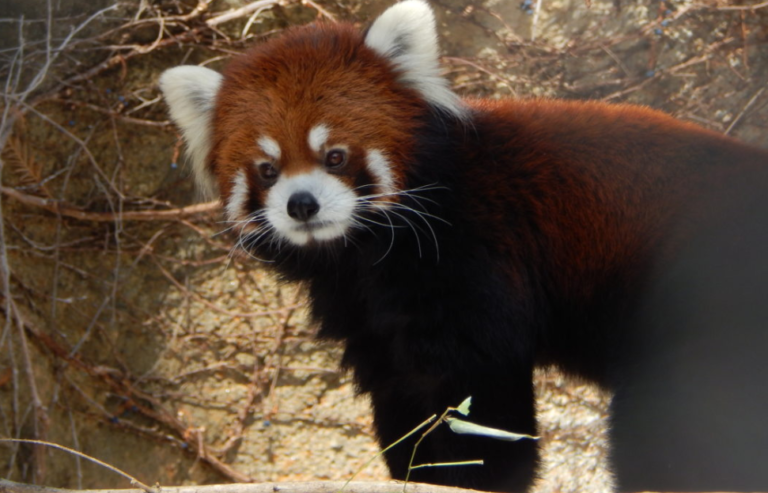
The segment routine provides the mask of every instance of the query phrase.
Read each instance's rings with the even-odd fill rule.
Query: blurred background
[[[3,85],[0,175],[0,437],[41,439],[63,444],[119,467],[148,484],[175,485],[251,481],[346,479],[376,452],[367,399],[355,396],[349,376],[338,370],[339,347],[313,341],[314,327],[306,321],[305,301],[298,286],[278,285],[257,261],[234,249],[234,238],[226,232],[217,203],[200,203],[186,171],[180,135],[170,122],[156,83],[162,70],[183,63],[220,68],[235,54],[292,26],[314,22],[353,22],[363,27],[392,1],[324,0],[3,0],[0,4],[0,81]],[[550,97],[644,104],[766,148],[768,141],[768,2],[621,0],[441,0],[431,2],[438,16],[446,73],[458,93],[471,97]],[[548,370],[536,376],[545,460],[538,492],[607,492],[604,414],[610,396]],[[68,488],[127,487],[125,480],[76,457],[34,445],[0,444],[0,478]],[[386,467],[377,460],[359,478],[386,479]]]

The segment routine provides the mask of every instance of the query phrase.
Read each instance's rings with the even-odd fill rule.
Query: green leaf
[[[472,397],[468,396],[455,410],[465,416],[469,415]]]
[[[483,436],[506,441],[516,441],[522,439],[531,439],[536,440],[540,437],[523,434],[519,434],[480,425],[456,418],[446,417],[445,420],[453,432],[459,434],[465,434]]]

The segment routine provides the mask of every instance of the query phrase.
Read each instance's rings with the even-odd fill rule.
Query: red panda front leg
[[[531,367],[526,371],[515,370],[515,375],[481,372],[436,376],[411,375],[401,374],[394,376],[371,393],[375,424],[382,449],[398,440],[434,413],[439,416],[447,407],[455,407],[468,396],[472,395],[472,405],[467,421],[519,433],[536,435],[535,406]],[[490,491],[527,491],[532,484],[539,461],[537,444],[534,440],[504,441],[482,436],[459,435],[452,432],[446,424],[441,424],[421,442],[412,465],[481,460],[485,461],[483,465],[467,465],[432,467],[413,470],[410,476],[411,481],[458,486]],[[414,445],[425,429],[389,450],[384,456],[394,479],[405,480]]]

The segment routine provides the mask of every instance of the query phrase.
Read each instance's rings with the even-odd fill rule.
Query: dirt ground
[[[299,287],[278,285],[254,260],[236,250],[215,203],[190,210],[198,201],[185,171],[179,135],[169,123],[156,83],[162,70],[183,62],[222,67],[233,54],[294,24],[347,20],[363,25],[389,5],[390,1],[196,0],[138,0],[116,4],[111,0],[5,0],[0,6],[0,80],[5,81],[0,140],[2,145],[0,260],[3,327],[0,331],[0,438],[44,439],[87,453],[150,484],[173,485],[250,481],[347,479],[376,453],[367,400],[355,395],[349,376],[337,370],[340,348],[315,342]],[[447,73],[461,95],[491,97],[554,97],[644,104],[768,148],[768,7],[749,9],[747,3],[719,1],[488,0],[476,3],[442,0],[432,2],[438,15]],[[552,372],[540,372],[536,381],[545,455],[539,492],[608,491],[604,415],[609,396]],[[26,444],[0,444],[0,476],[19,481],[73,488],[126,487],[126,480],[76,456]],[[384,464],[377,459],[357,476],[362,479],[387,478]]]

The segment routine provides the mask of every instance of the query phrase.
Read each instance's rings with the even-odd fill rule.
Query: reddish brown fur
[[[764,170],[765,154],[735,140],[644,107],[587,102],[547,100],[467,100],[473,123],[455,134],[464,190],[463,203],[476,220],[472,234],[485,239],[501,254],[526,259],[528,264],[544,266],[550,274],[550,291],[575,305],[593,299],[606,286],[620,284],[627,290],[637,290],[650,280],[643,277],[650,267],[675,251],[676,245],[701,224],[728,213],[718,188],[732,176]],[[306,141],[310,128],[322,123],[332,129],[328,144],[349,146],[350,168],[336,175],[354,189],[354,170],[363,169],[366,149],[381,149],[389,159],[398,185],[402,185],[418,143],[416,138],[429,107],[416,92],[400,84],[389,61],[366,47],[361,32],[346,24],[320,24],[293,29],[237,58],[227,67],[216,108],[211,162],[225,203],[230,192],[235,172],[267,158],[256,143],[258,136],[268,135],[279,143],[283,153],[276,165],[286,177],[322,164],[322,158],[310,149]],[[517,228],[513,237],[503,225],[522,210],[531,223]],[[511,285],[520,285],[524,276],[518,263],[504,264]],[[252,192],[263,205],[266,191],[250,173]]]
[[[212,157],[222,196],[226,198],[231,187],[231,178],[237,170],[265,157],[256,144],[258,135],[266,135],[277,140],[283,152],[278,164],[285,175],[299,173],[321,162],[308,146],[306,139],[311,127],[323,123],[331,129],[329,144],[342,143],[350,147],[350,157],[358,168],[363,166],[364,149],[385,149],[393,162],[403,162],[412,152],[415,115],[425,112],[425,104],[412,91],[398,86],[388,62],[363,45],[363,39],[359,31],[348,25],[318,24],[308,27],[290,30],[279,38],[255,47],[245,55],[235,59],[227,68],[216,111]],[[398,180],[402,180],[402,170],[394,168]]]
[[[349,146],[349,169],[336,173],[351,189],[370,149],[382,150],[391,163],[398,187],[442,186],[409,203],[452,224],[411,216],[417,225],[434,227],[434,244],[414,244],[415,226],[356,229],[352,248],[340,241],[278,248],[267,238],[252,245],[275,257],[274,268],[287,279],[307,281],[314,314],[322,323],[321,336],[346,341],[345,364],[354,368],[360,389],[371,394],[381,443],[389,445],[430,415],[473,395],[473,418],[486,425],[536,434],[532,381],[534,364],[554,364],[618,391],[614,402],[617,468],[621,488],[667,489],[746,488],[768,483],[768,475],[749,463],[754,449],[768,457],[767,434],[744,436],[733,446],[731,429],[713,412],[679,419],[675,412],[635,416],[633,409],[688,411],[689,396],[707,403],[711,391],[694,376],[683,382],[684,394],[663,379],[679,360],[697,371],[702,362],[745,385],[732,402],[748,424],[761,423],[750,406],[756,374],[768,373],[762,358],[753,368],[729,372],[741,355],[722,355],[708,347],[692,353],[701,338],[687,311],[658,302],[670,281],[674,299],[698,300],[695,289],[678,293],[674,273],[743,309],[745,320],[768,317],[738,295],[721,296],[719,282],[696,277],[718,255],[690,240],[704,238],[720,248],[718,233],[731,231],[728,216],[753,218],[746,202],[768,188],[768,153],[646,108],[590,102],[543,101],[466,101],[467,121],[431,109],[417,92],[402,85],[388,60],[365,46],[363,36],[348,25],[320,25],[297,29],[257,47],[228,66],[216,106],[211,162],[225,202],[230,194],[234,174],[265,158],[256,141],[261,135],[276,139],[283,153],[276,165],[287,177],[323,164],[305,141],[312,126],[325,123],[332,132],[328,143]],[[419,449],[426,463],[484,458],[484,469],[444,468],[417,471],[417,479],[486,489],[523,489],[531,483],[536,461],[535,445],[460,437],[438,431]],[[751,356],[765,349],[762,328],[747,324],[738,340]],[[410,456],[407,442],[386,455],[394,476],[403,478]],[[699,465],[698,453],[715,464],[733,456],[739,459],[720,476]],[[252,208],[263,207],[266,189],[250,171]],[[726,324],[710,324],[703,339],[730,337]],[[701,448],[685,437],[705,435],[718,445]],[[711,271],[719,280],[743,266],[716,267]],[[759,292],[768,292],[764,281],[749,279]],[[759,238],[762,232],[737,228],[737,233]],[[654,317],[658,311],[669,316],[658,326]],[[688,256],[706,259],[689,267]],[[748,251],[749,240],[734,249]]]
[[[547,100],[517,101],[494,101],[478,100],[468,102],[478,113],[477,127],[482,128],[481,141],[467,150],[468,162],[482,163],[483,171],[469,175],[472,193],[485,199],[466,201],[478,219],[478,234],[497,233],[493,241],[512,251],[520,248],[505,232],[492,226],[504,223],[503,210],[532,210],[539,230],[530,233],[550,240],[538,251],[547,252],[545,262],[558,274],[559,284],[568,298],[588,299],[593,293],[595,273],[625,272],[628,282],[634,277],[624,270],[635,263],[639,270],[649,266],[643,261],[652,253],[656,262],[678,242],[672,237],[685,237],[687,229],[677,216],[682,213],[700,217],[690,217],[687,224],[713,220],[716,213],[706,202],[718,203],[717,190],[733,175],[765,173],[766,153],[722,135],[644,107],[587,102]],[[504,160],[507,155],[521,155],[512,167]],[[520,178],[527,173],[536,179],[521,186]],[[536,244],[535,238],[529,238],[526,244]]]

